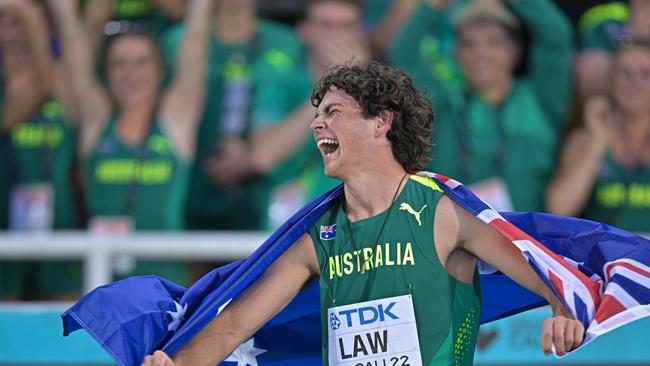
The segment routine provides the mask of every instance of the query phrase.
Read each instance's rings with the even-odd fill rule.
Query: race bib
[[[422,366],[412,298],[409,294],[401,296],[335,307],[328,309],[328,327],[329,365],[334,366]]]
[[[17,231],[47,231],[52,229],[54,220],[54,194],[53,187],[48,184],[25,184],[14,186],[11,193],[10,214],[10,229]]]

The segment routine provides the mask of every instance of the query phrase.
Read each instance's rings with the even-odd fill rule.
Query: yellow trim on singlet
[[[415,181],[432,189],[438,191],[442,193],[445,193],[435,181],[433,178],[417,175],[411,175],[410,179]]]

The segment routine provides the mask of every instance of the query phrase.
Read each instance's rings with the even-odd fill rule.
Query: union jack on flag
[[[555,293],[586,328],[584,345],[602,334],[633,321],[650,315],[650,241],[618,229],[597,222],[538,213],[498,213],[457,181],[434,173],[422,172],[417,174],[433,179],[452,200],[512,241],[538,275]],[[343,187],[339,186],[307,204],[276,231],[246,260],[215,269],[187,289],[155,276],[132,277],[93,290],[62,315],[65,335],[82,327],[89,332],[120,365],[139,365],[145,356],[160,348],[173,355],[216,316],[231,300],[243,292],[278,258],[311,227],[343,195]],[[264,366],[321,365],[321,325],[318,281],[314,280],[280,313],[263,326],[225,361]],[[544,305],[544,299],[522,287],[489,265],[479,262],[482,298],[481,324]],[[336,233],[335,225],[320,227],[320,237],[333,239]]]
[[[321,225],[320,228],[320,238],[323,240],[333,240],[336,236],[336,224],[332,225],[326,226]]]
[[[450,198],[509,239],[522,253],[539,276],[569,308],[576,319],[582,322],[586,330],[584,345],[600,335],[633,321],[650,315],[650,244],[647,240],[609,226],[589,221],[536,213],[498,213],[478,198],[468,189],[457,181],[438,174],[422,172],[421,174],[435,179]],[[523,231],[533,227],[544,243]]]

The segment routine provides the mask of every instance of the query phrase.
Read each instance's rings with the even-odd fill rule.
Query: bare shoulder
[[[460,223],[455,203],[444,194],[440,199],[435,210],[434,223],[434,242],[438,256],[443,266],[446,266],[447,261],[456,247],[459,240],[459,235]]]
[[[440,200],[436,209],[434,221],[434,241],[448,248],[449,252],[462,247],[465,242],[480,238],[486,235],[491,235],[493,230],[465,209],[460,206],[447,196],[445,194]]]

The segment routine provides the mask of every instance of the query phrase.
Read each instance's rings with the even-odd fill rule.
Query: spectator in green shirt
[[[650,50],[647,45],[638,45],[631,41],[631,45],[621,47],[614,55],[614,65],[609,83],[612,91],[606,96],[594,96],[587,101],[585,108],[585,125],[571,133],[566,140],[559,167],[546,195],[547,205],[550,212],[555,214],[580,216],[616,226],[626,230],[646,233],[650,231]]]
[[[294,205],[310,200],[339,184],[338,180],[325,176],[321,154],[314,145],[309,124],[314,117],[315,110],[308,99],[315,83],[332,66],[345,63],[365,65],[372,57],[369,38],[363,27],[363,5],[361,0],[309,0],[305,6],[304,17],[298,24],[297,29],[306,46],[306,71],[288,76],[283,76],[279,88],[267,88],[261,91],[268,98],[263,107],[271,111],[284,100],[289,99],[300,89],[302,104],[294,108],[291,114],[282,119],[266,119],[267,123],[262,124],[252,146],[252,162],[258,171],[273,172],[273,176],[285,181],[297,177],[298,192],[302,197],[294,197]],[[279,116],[278,112],[267,114]],[[295,210],[285,210],[289,213]]]
[[[437,112],[437,122],[434,137],[433,161],[430,169],[456,178],[467,184],[472,184],[477,193],[498,209],[524,211],[534,211],[543,209],[543,193],[553,168],[556,145],[567,119],[572,80],[571,63],[573,52],[571,27],[568,20],[551,1],[529,0],[507,1],[509,9],[497,1],[471,3],[455,18],[456,40],[456,55],[466,80],[465,85],[445,82],[416,62],[408,60],[407,69],[420,85],[431,92]],[[430,29],[444,19],[451,2],[444,0],[430,0],[424,3],[392,43],[391,58],[400,66],[399,60],[410,52],[409,45],[430,34]],[[526,75],[515,77],[515,69],[522,53],[518,20],[511,11],[523,21],[531,35]]]
[[[212,0],[192,0],[188,2],[187,28],[181,45],[177,71],[167,87],[161,90],[163,67],[155,41],[148,34],[127,32],[113,37],[107,48],[107,63],[108,89],[100,83],[94,72],[93,53],[83,29],[76,2],[67,0],[49,0],[61,37],[66,76],[74,93],[73,107],[78,110],[80,125],[80,153],[83,164],[86,199],[92,227],[106,227],[117,219],[136,230],[179,230],[184,228],[184,209],[190,168],[194,158],[196,131],[205,99],[205,75],[208,39],[208,23]],[[182,263],[143,263],[131,274],[159,274],[179,283],[187,283],[185,267]]]
[[[45,16],[45,10],[37,1],[0,1],[0,47],[2,51],[2,116],[1,120],[3,165],[0,179],[5,189],[11,189],[11,198],[6,190],[2,190],[2,210],[9,213],[10,229],[20,231],[48,231],[52,229],[74,229],[80,227],[76,196],[73,192],[76,155],[76,132],[64,115],[61,103],[71,97],[63,82],[59,64],[53,57],[49,41],[48,23]],[[0,262],[0,297],[15,299],[69,299],[79,295],[81,288],[81,265],[76,261],[60,261],[40,262]]]
[[[265,120],[281,118],[302,101],[302,91],[296,91],[297,97],[285,99],[272,116],[264,105],[268,97],[261,91],[270,89],[282,93],[277,82],[282,76],[289,76],[301,67],[303,57],[300,42],[291,28],[266,20],[256,19],[254,0],[220,0],[216,2],[211,24],[208,79],[208,100],[201,120],[197,138],[197,158],[192,168],[188,201],[186,209],[188,228],[199,230],[253,230],[266,228],[269,197],[272,181],[269,177],[256,171],[250,163],[251,141],[255,139],[257,125]],[[162,41],[167,62],[173,66],[179,38],[186,30],[182,24],[166,32]]]
[[[650,2],[643,0],[630,0],[629,5],[624,2],[610,2],[593,7],[583,14],[579,22],[580,42],[580,50],[576,59],[576,71],[577,89],[582,101],[592,96],[608,93],[610,76],[613,60],[613,54],[619,45],[626,44],[632,39],[650,41]]]

